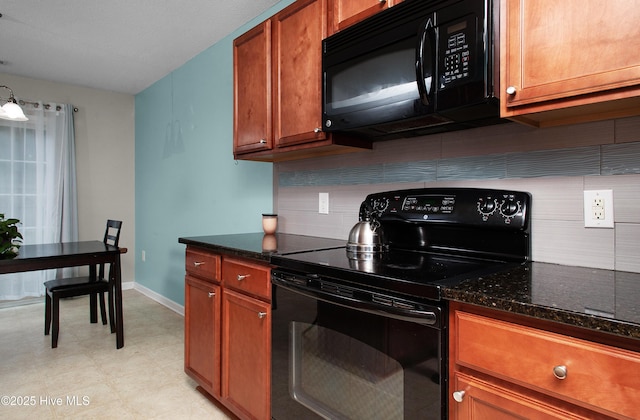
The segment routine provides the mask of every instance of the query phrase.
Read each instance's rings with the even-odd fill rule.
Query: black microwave
[[[359,135],[373,140],[417,136],[500,123],[498,90],[499,76],[498,25],[499,14],[497,0],[407,0],[323,40],[323,130],[328,131],[341,131]]]

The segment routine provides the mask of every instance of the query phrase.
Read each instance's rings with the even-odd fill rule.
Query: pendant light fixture
[[[0,119],[10,120],[15,121],[27,121],[28,119],[25,115],[22,109],[18,104],[14,96],[12,89],[5,85],[0,85],[0,88],[8,89],[9,93],[9,97],[5,98],[0,95],[0,101],[6,101],[6,103],[0,107]]]

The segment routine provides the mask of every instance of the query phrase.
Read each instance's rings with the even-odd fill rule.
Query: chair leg
[[[51,298],[48,293],[48,292],[49,291],[45,292],[45,330],[44,334],[49,336],[51,324]]]
[[[102,324],[105,325],[107,324],[106,313],[105,304],[104,293],[100,291],[99,296],[99,301],[101,314]]]
[[[90,296],[90,322],[93,323],[97,323],[97,294],[95,293],[91,293]]]
[[[59,331],[59,298],[54,292],[52,295],[52,348],[57,348],[58,337]]]

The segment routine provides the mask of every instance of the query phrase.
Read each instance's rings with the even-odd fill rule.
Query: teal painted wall
[[[233,39],[292,2],[288,0],[280,3],[200,54],[181,67],[135,96],[135,155],[136,243],[135,282],[179,304],[184,304],[184,245],[178,243],[178,237],[253,232],[261,230],[261,213],[273,211],[273,169],[270,163],[234,161],[232,152],[233,134],[233,68],[232,45]],[[147,256],[145,262],[140,258],[143,250]]]

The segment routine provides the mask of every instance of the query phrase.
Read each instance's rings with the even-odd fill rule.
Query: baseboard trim
[[[127,282],[122,284],[123,290],[129,289],[133,289],[179,314],[184,316],[184,306],[180,305],[150,289],[135,282]]]

